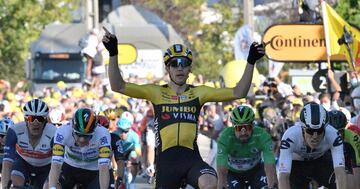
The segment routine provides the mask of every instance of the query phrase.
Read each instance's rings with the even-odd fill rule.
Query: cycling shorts
[[[194,155],[181,158],[171,159],[166,160],[162,161],[156,161],[156,168],[155,189],[170,189],[179,188],[185,182],[190,185],[196,189],[198,189],[198,180],[201,175],[208,174],[212,175],[217,177],[216,171],[210,166],[202,160],[201,156],[195,154]],[[176,150],[176,148],[166,150],[169,151]],[[178,157],[181,157],[183,155],[179,153]]]
[[[73,167],[66,163],[63,163],[62,168],[61,174],[59,178],[59,182],[62,188],[64,189],[69,188],[69,189],[74,188],[75,185],[81,185],[83,189],[84,188],[89,189],[98,189],[100,188],[99,177],[99,171],[87,170],[79,168]],[[111,169],[109,170],[110,176],[110,182],[109,189],[113,188],[110,185],[115,182],[114,181],[113,170]]]
[[[11,174],[11,175],[18,176],[24,178],[26,183],[29,183],[36,188],[42,188],[44,183],[47,178],[50,171],[51,165],[51,164],[39,167],[34,167],[36,166],[31,165],[18,155],[17,156],[17,157],[13,163],[13,168]],[[34,180],[30,180],[30,176],[33,172],[35,175]]]
[[[266,175],[264,169],[264,164],[262,163],[258,163],[255,167],[247,171],[240,173],[238,173],[231,171],[228,172],[227,181],[228,189],[242,189],[249,188],[249,186],[252,188],[256,188],[261,189],[259,188],[264,188],[268,185]]]
[[[330,189],[336,189],[335,176],[333,173],[334,171],[331,155],[332,154],[327,152],[324,155],[317,159],[308,161],[302,161],[292,160],[292,166],[290,176],[290,184],[292,189],[302,189],[307,188],[311,179],[315,180],[320,186],[324,186]]]

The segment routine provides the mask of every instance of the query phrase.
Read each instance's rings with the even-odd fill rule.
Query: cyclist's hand
[[[155,169],[153,164],[152,164],[148,166],[146,170],[147,175],[152,176],[153,176],[154,172],[155,174]]]
[[[118,43],[117,39],[115,35],[110,33],[104,26],[103,28],[105,32],[105,36],[104,34],[102,41],[105,47],[109,52],[110,57],[111,56],[115,56],[118,55],[118,49],[117,47]]]
[[[115,182],[115,189],[123,189],[125,185],[124,184],[121,177],[117,177],[116,181]]]
[[[263,44],[259,44],[256,42],[255,42],[251,44],[248,57],[247,60],[248,63],[254,65],[256,61],[263,57],[265,53],[264,45]]]

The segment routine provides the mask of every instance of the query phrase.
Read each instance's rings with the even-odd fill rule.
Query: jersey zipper
[[[178,137],[177,135],[178,141],[177,142],[177,146],[181,146],[179,145],[180,135],[180,121],[178,121],[178,132],[177,133]],[[180,106],[179,108],[180,104],[180,96],[177,96],[178,100],[178,110],[180,110]],[[180,112],[178,112],[179,114],[180,117]]]

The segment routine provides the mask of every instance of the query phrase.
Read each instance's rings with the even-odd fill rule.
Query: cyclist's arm
[[[254,65],[247,63],[245,70],[241,79],[240,80],[233,89],[234,96],[238,99],[241,98],[245,98],[247,95],[251,85],[252,81],[253,73],[254,69]]]
[[[17,142],[17,137],[15,132],[13,129],[9,128],[7,134],[6,140],[4,148],[4,158],[2,164],[1,180],[3,184],[2,183],[2,188],[4,189],[9,181],[13,163],[15,156],[15,146]]]
[[[218,165],[217,164],[218,178],[218,189],[222,189],[227,188],[227,177],[228,171],[227,167],[222,166]]]
[[[268,183],[269,188],[273,188],[277,183],[277,178],[275,164],[275,158],[272,147],[273,146],[271,138],[269,134],[265,131],[264,132],[263,137],[260,138],[263,140],[262,144],[262,148],[264,163],[264,169],[267,177]]]
[[[114,55],[116,56],[110,56],[109,65],[108,69],[109,77],[110,84],[112,91],[122,93],[124,93],[125,85],[126,83],[121,74],[120,69],[118,63],[118,55]]]
[[[216,160],[217,164],[218,178],[218,189],[228,188],[227,187],[227,180],[228,170],[227,166],[228,154],[227,146],[228,148],[228,136],[229,130],[232,128],[228,128],[223,131],[218,140],[218,146]]]
[[[328,137],[332,139],[331,141],[331,152],[333,161],[333,165],[336,179],[336,185],[338,189],[346,189],[347,187],[345,167],[344,155],[343,150],[343,142],[341,138],[337,133],[337,131],[333,132],[332,133],[330,129],[328,133]]]
[[[49,175],[49,188],[54,187],[56,187],[58,184],[58,182],[61,170],[62,164],[52,162],[51,165],[51,167]]]
[[[108,165],[104,165],[106,164],[102,165],[99,165],[99,178],[100,188],[103,189],[108,189],[109,185],[110,176],[109,171]]]
[[[280,172],[279,177],[279,188],[282,189],[290,189],[290,177],[292,162],[292,150],[294,143],[287,135],[287,133],[286,131],[282,139],[280,148],[280,152],[279,165],[280,163],[279,172]]]
[[[101,128],[102,130],[103,136],[100,138],[99,143],[99,157],[98,161],[99,173],[99,178],[100,188],[102,189],[106,189],[109,187],[109,183],[110,177],[109,170],[111,154],[111,137],[110,135],[105,128]]]
[[[347,178],[345,170],[345,167],[335,167],[334,170],[336,179],[336,183],[337,189],[346,189],[347,187],[347,183],[346,178]]]

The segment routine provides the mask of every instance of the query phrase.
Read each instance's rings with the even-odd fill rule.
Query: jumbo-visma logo
[[[161,109],[161,119],[165,120],[176,119],[192,121],[197,121],[196,118],[197,107],[195,106],[168,106],[164,105]]]

